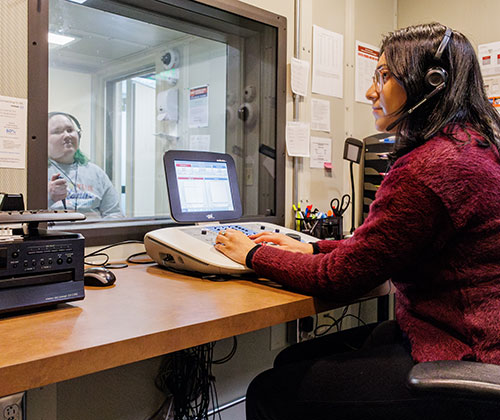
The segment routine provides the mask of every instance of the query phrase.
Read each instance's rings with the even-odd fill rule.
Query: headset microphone
[[[395,127],[402,120],[412,113],[419,107],[439,92],[445,87],[445,83],[443,82],[440,84],[432,91],[423,97],[418,103],[408,110],[406,111],[394,121],[390,124],[387,127],[385,131],[389,131]]]

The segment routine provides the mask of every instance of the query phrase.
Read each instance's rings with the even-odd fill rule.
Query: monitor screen
[[[182,222],[226,221],[240,218],[242,213],[235,166],[232,157],[226,154],[209,152],[187,151],[171,151],[165,152],[164,161],[172,219]]]

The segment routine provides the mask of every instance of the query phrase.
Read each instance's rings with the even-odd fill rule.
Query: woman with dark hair
[[[413,394],[406,387],[407,375],[416,362],[440,360],[470,360],[500,365],[500,160],[499,145],[500,117],[487,100],[475,52],[465,36],[440,24],[434,23],[397,30],[384,38],[372,85],[365,95],[371,101],[376,129],[397,134],[391,167],[377,193],[366,220],[350,238],[338,241],[320,241],[313,244],[300,243],[283,235],[262,233],[250,239],[238,231],[228,230],[218,236],[216,248],[233,259],[254,269],[258,275],[272,279],[296,291],[342,302],[349,302],[361,297],[390,278],[396,288],[396,320],[352,329],[293,346],[283,351],[276,360],[274,368],[259,375],[250,385],[247,396],[247,419],[391,419],[496,418],[500,407],[483,403],[474,405],[457,400]],[[261,242],[273,242],[279,246],[266,246]]]
[[[120,207],[119,196],[105,172],[95,164],[89,162],[88,158],[79,149],[81,130],[78,120],[70,114],[59,112],[49,113],[48,124],[48,208],[56,210],[68,209],[84,213],[87,217],[114,218],[122,216]]]

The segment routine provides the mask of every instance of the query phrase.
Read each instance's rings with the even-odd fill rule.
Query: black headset
[[[425,77],[425,81],[429,87],[434,88],[438,86],[442,83],[446,83],[448,76],[447,72],[441,66],[437,66],[431,68],[427,70]],[[452,30],[447,27],[445,33],[441,42],[434,56],[434,61],[439,63],[441,59],[443,53],[450,40],[452,34]]]
[[[426,102],[428,100],[445,88],[448,77],[447,71],[440,66],[435,66],[427,70],[424,78],[426,83],[432,91],[427,94],[415,105],[404,113],[393,122],[387,126],[386,131],[389,131],[397,125],[401,120],[405,118]],[[434,61],[439,62],[445,49],[450,41],[453,29],[446,27],[445,33],[442,40],[433,58]]]
[[[73,123],[76,129],[78,136],[78,140],[82,139],[81,138],[81,131],[82,133],[81,125],[77,118],[70,114],[69,113],[61,112],[55,111],[57,112],[49,112],[48,117],[49,121],[52,117],[59,115],[65,116],[67,118]]]

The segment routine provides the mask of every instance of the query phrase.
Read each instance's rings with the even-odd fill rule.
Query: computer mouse
[[[113,285],[116,281],[116,277],[113,272],[108,269],[104,267],[89,267],[84,272],[84,285],[89,286],[104,287]]]

